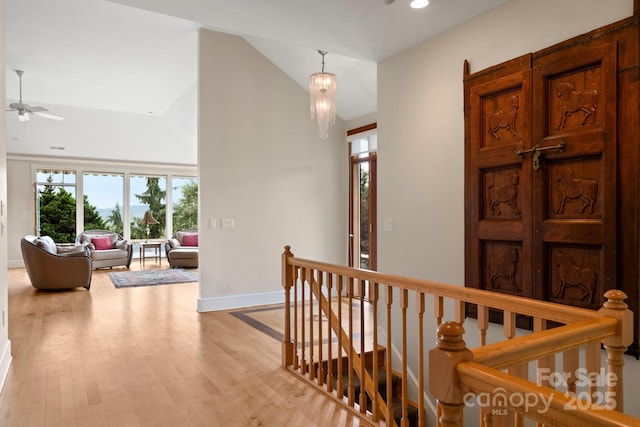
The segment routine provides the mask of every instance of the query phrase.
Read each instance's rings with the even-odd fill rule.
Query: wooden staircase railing
[[[524,425],[524,417],[550,425],[567,425],[582,421],[589,426],[640,425],[640,421],[623,413],[622,375],[623,355],[632,339],[633,318],[624,301],[626,295],[619,291],[607,291],[604,307],[596,311],[491,292],[296,258],[287,246],[282,256],[282,276],[285,299],[284,339],[282,349],[282,366],[303,377],[372,425],[426,426],[428,418],[443,426],[463,426],[462,411],[465,406],[476,406],[480,426]],[[521,315],[531,319],[532,332],[516,329],[516,321]],[[537,405],[519,404],[518,397],[538,397]],[[477,334],[465,333],[464,324],[477,327]],[[585,399],[590,396],[604,398],[593,405]],[[607,363],[602,367],[601,344],[606,351]],[[593,378],[617,378],[604,385]],[[496,313],[500,314],[500,325],[493,322]],[[395,390],[393,379],[397,376],[400,384]],[[474,318],[467,317],[472,303]],[[429,303],[433,304],[430,317],[427,308]],[[438,342],[428,353],[423,350]],[[467,342],[477,348],[468,350]],[[428,380],[424,370],[428,362]],[[560,359],[561,369],[555,369]]]

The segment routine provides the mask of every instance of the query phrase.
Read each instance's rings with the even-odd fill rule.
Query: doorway
[[[377,251],[376,210],[377,200],[376,196],[377,168],[377,138],[375,127],[365,132],[354,133],[349,135],[350,159],[350,187],[349,192],[350,196],[349,223],[349,266],[364,269],[377,270]]]

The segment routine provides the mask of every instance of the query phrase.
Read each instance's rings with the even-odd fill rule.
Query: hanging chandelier
[[[329,127],[335,124],[336,108],[336,75],[324,72],[324,57],[328,52],[318,50],[318,52],[322,57],[322,71],[319,73],[315,73],[310,76],[310,106],[311,120],[317,124],[320,140],[327,140]]]

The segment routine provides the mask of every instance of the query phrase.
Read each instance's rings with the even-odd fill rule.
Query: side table
[[[153,249],[154,251],[152,256],[158,263],[161,267],[161,247],[162,243],[158,242],[140,242],[139,245],[140,257],[140,261],[144,268],[145,262],[147,255],[147,249]]]

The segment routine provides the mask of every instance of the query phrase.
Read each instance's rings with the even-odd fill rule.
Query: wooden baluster
[[[343,361],[344,356],[342,344],[341,333],[337,332],[338,337],[337,341],[338,345],[337,350],[337,386],[336,388],[340,399],[344,399]],[[342,304],[343,286],[343,276],[338,276],[337,279],[338,305],[338,321],[337,330],[341,332],[343,325],[343,318],[342,314],[343,310]]]
[[[300,321],[301,329],[301,374],[306,375],[308,371],[308,367],[306,357],[306,348],[307,344],[306,339],[306,323],[305,321],[306,317],[305,312],[306,298],[305,285],[307,276],[305,268],[301,268],[301,305],[301,317]]]
[[[442,324],[442,320],[444,315],[444,297],[440,296],[434,295],[434,316],[436,320],[436,328]],[[440,407],[437,407],[436,410],[437,411],[436,416],[439,420],[441,415],[440,411]]]
[[[439,326],[442,322],[442,321],[444,314],[444,297],[434,295],[434,316],[436,320],[436,326]]]
[[[369,296],[372,307],[372,314],[373,350],[373,375],[374,393],[371,399],[372,401],[372,412],[373,420],[377,422],[380,420],[380,411],[378,399],[379,393],[378,387],[379,379],[379,369],[380,363],[379,358],[377,334],[378,327],[377,310],[377,305],[379,297],[379,284],[369,282]]]
[[[282,346],[282,367],[290,367],[293,363],[293,352],[294,350],[291,338],[291,312],[290,308],[291,302],[291,287],[294,286],[293,269],[289,264],[289,259],[294,256],[290,250],[290,246],[284,246],[284,252],[282,255],[282,285],[284,288],[284,297],[285,303],[284,307],[285,311],[284,330],[284,336]]]
[[[576,372],[579,367],[579,348],[575,348],[563,352],[562,362],[563,364],[563,375],[566,375],[566,390],[567,392],[575,394],[577,390],[576,383]]]
[[[298,299],[298,292],[299,294],[298,283],[299,275],[300,273],[298,268],[295,268],[294,272],[295,276],[294,287],[294,344],[293,346],[295,354],[294,363],[294,367],[297,371],[300,367],[299,352],[299,342],[298,338],[299,330]]]
[[[455,321],[461,325],[464,325],[465,317],[465,311],[466,303],[462,301],[456,301],[458,300],[454,301],[455,307]]]
[[[358,287],[360,310],[360,382],[361,386],[360,395],[360,412],[365,414],[367,409],[367,396],[365,388],[366,353],[365,346],[365,306],[364,308],[365,281],[361,279],[358,281],[359,287]]]
[[[487,306],[477,305],[477,324],[480,331],[480,336],[481,346],[486,346],[486,337],[488,328],[489,320],[489,309]]]
[[[607,353],[607,376],[606,381],[608,397],[612,397],[616,405],[615,409],[621,412],[624,410],[623,377],[623,371],[624,361],[623,356],[629,346],[633,341],[633,313],[629,310],[627,304],[623,301],[628,298],[625,293],[619,290],[611,289],[604,294],[607,300],[598,312],[599,316],[604,317],[611,317],[617,319],[619,323],[618,332],[615,336],[606,337],[603,341],[604,347]]]
[[[548,370],[550,372],[555,372],[555,358],[552,354],[551,356],[546,356],[538,359],[538,369]],[[543,331],[547,329],[547,323],[546,319],[538,318],[534,318],[534,322],[533,329],[534,332],[539,332]],[[546,387],[551,387],[549,381],[542,379],[538,384]]]
[[[354,355],[353,350],[354,346],[353,341],[353,295],[354,289],[352,277],[348,277],[348,329],[349,333],[347,355],[348,353],[348,404],[353,407],[355,400],[355,388],[353,375],[354,371],[353,360]]]
[[[555,358],[553,354],[548,356],[544,356],[537,360],[537,366],[538,372],[545,371],[552,373],[556,371],[555,364]],[[533,318],[533,332],[539,332],[543,331],[547,329],[547,320],[542,318]],[[548,379],[538,378],[537,381],[539,385],[546,387],[552,387]],[[536,426],[541,427],[546,424],[537,421]]]
[[[315,269],[309,269],[308,273],[309,281],[308,279],[309,287],[309,333],[309,360],[308,365],[309,379],[313,381],[316,377],[316,372],[314,356],[315,341],[314,330],[314,309],[313,311],[314,303],[314,291]]]
[[[418,317],[418,342],[419,350],[418,361],[419,365],[418,380],[418,427],[423,427],[425,426],[424,389],[424,323],[425,301],[425,294],[421,292],[416,292],[416,309]]]
[[[408,373],[407,362],[408,358],[407,343],[407,319],[408,297],[408,290],[403,288],[400,292],[401,295],[400,302],[402,317],[402,381],[401,385],[402,395],[402,410],[401,427],[408,427],[409,423],[408,414],[408,390],[407,386],[408,380]]]
[[[437,327],[437,346],[429,351],[429,391],[437,400],[439,418],[438,425],[445,427],[463,427],[464,390],[458,387],[456,369],[457,363],[473,360],[473,353],[466,348],[463,338],[464,330],[462,326],[455,322],[446,322]]]
[[[318,284],[317,288],[318,298],[317,296],[318,304],[318,364],[317,373],[318,385],[323,386],[325,381],[325,370],[324,368],[325,362],[323,359],[323,349],[324,345],[323,340],[323,330],[322,325],[323,313],[321,295],[322,297],[322,289],[324,280],[324,272],[318,270],[317,284]],[[327,316],[330,316],[330,310]]]
[[[602,355],[601,350],[601,342],[589,342],[585,347],[585,368],[588,374],[596,373],[600,371],[602,361],[601,360]],[[589,394],[591,395],[598,390],[597,385],[591,384],[589,388]]]
[[[391,352],[392,346],[392,315],[393,293],[393,287],[390,285],[386,285],[385,293],[386,315],[386,330],[387,338],[385,355],[386,361],[386,384],[387,394],[386,392],[387,406],[386,421],[387,425],[394,426],[395,422],[393,416],[393,411],[392,402],[393,398],[392,379],[392,356]]]
[[[332,318],[331,314],[332,310],[333,275],[333,274],[327,272],[327,298],[328,302],[327,319],[327,339],[328,343],[327,350],[328,353],[327,358],[327,374],[326,379],[327,391],[333,392],[334,388],[333,368],[332,341]]]
[[[508,311],[504,311],[503,316],[503,331],[505,339],[510,339],[515,337],[516,331],[516,314]]]
[[[516,333],[516,313],[507,311],[503,312],[503,334],[506,339],[511,339],[515,337]],[[491,407],[483,407],[481,409],[485,426],[488,427],[495,425],[499,425],[503,423],[508,425],[512,424],[512,419],[507,419],[503,416],[499,419],[495,419],[492,412],[493,408]],[[513,369],[517,370],[517,368],[509,368],[509,372],[515,372],[511,370]],[[480,307],[478,307],[479,313],[480,311]],[[517,413],[514,417],[518,417]]]
[[[528,363],[520,363],[522,364],[515,365],[508,368],[508,373],[515,376],[520,377],[518,378],[528,379]],[[510,417],[509,422],[518,427],[524,427],[524,416],[515,412],[511,413],[510,411]]]

